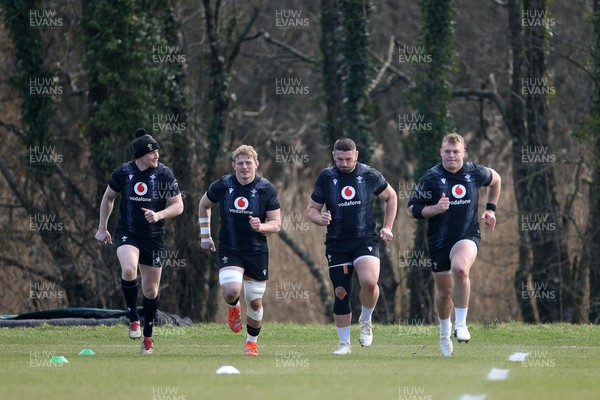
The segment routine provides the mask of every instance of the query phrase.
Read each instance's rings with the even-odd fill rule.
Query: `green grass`
[[[165,326],[155,328],[156,351],[152,356],[139,355],[140,342],[128,339],[125,326],[12,328],[0,328],[0,399],[133,399],[137,400],[254,399],[321,399],[414,400],[459,399],[463,394],[486,395],[485,399],[600,399],[600,326],[558,324],[546,325],[500,324],[491,328],[478,325],[471,325],[472,341],[466,344],[456,344],[453,358],[443,359],[439,353],[437,326],[375,326],[373,346],[362,349],[357,343],[358,327],[353,327],[353,354],[345,358],[330,355],[338,343],[334,325],[303,325],[266,323],[259,339],[260,357],[246,357],[242,355],[245,333],[232,334],[225,325],[206,324],[185,328]],[[510,369],[508,380],[491,382],[485,378],[492,368]],[[215,371],[222,365],[232,365],[241,371],[241,375],[216,375]],[[530,356],[525,363],[507,361],[514,352],[529,352]],[[47,361],[54,355],[63,355],[69,360],[69,364],[52,364]],[[84,348],[92,349],[97,355],[83,357],[77,354]]]

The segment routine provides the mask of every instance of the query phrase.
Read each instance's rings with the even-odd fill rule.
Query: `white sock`
[[[338,333],[339,341],[345,343],[350,344],[350,338],[351,328],[352,327],[349,326],[345,327],[336,327]]]
[[[252,336],[248,334],[247,337],[246,342],[251,342],[256,343],[257,341],[258,336]]]
[[[360,320],[364,322],[370,321],[374,310],[374,308],[366,308],[366,307],[361,305],[361,315]]]
[[[464,325],[466,326],[466,320],[467,316],[468,308],[455,308],[455,326]]]
[[[450,334],[452,329],[451,317],[448,318],[443,320],[438,318],[439,319],[440,329],[440,333],[443,334]]]

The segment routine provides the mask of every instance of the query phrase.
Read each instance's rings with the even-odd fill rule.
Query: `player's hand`
[[[142,207],[141,209],[144,213],[144,216],[146,220],[150,223],[154,223],[158,222],[161,218],[160,219],[160,215],[152,210],[148,209]]]
[[[95,235],[95,239],[103,243],[104,244],[112,244],[112,239],[111,235],[107,230],[99,227]]]
[[[394,236],[391,230],[385,227],[380,230],[380,237],[384,242],[388,242],[392,240]]]
[[[252,229],[257,232],[260,232],[261,224],[260,218],[256,217],[249,216],[249,222]]]
[[[321,213],[321,225],[325,226],[330,224],[330,223],[332,219],[331,214],[329,210],[326,211]]]
[[[491,210],[485,210],[482,215],[481,218],[485,220],[486,229],[492,228],[490,229],[494,230],[495,229],[496,223],[496,219],[495,212]]]
[[[204,239],[204,241],[201,240],[200,246],[202,250],[213,252],[216,252],[216,248],[213,240],[211,239],[213,238],[207,238],[209,239]]]
[[[438,211],[438,214],[441,214],[448,210],[450,206],[450,201],[448,197],[446,197],[445,193],[442,193],[442,196],[438,202],[436,206]]]

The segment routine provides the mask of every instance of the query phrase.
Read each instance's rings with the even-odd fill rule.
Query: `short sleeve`
[[[271,211],[280,209],[280,205],[277,192],[274,186],[270,183],[267,187],[266,197],[266,201],[265,210],[267,211]]]
[[[315,202],[319,204],[325,204],[326,200],[324,193],[324,174],[322,171],[321,173],[318,177],[312,194],[311,195],[311,199]]]
[[[220,184],[221,180],[220,179],[212,183],[207,191],[207,196],[209,200],[213,203],[218,203],[219,201],[219,190],[221,186]]]
[[[433,196],[432,195],[433,191],[429,184],[428,175],[425,175],[417,184],[413,190],[411,191],[407,207],[417,204],[424,205],[431,205]]]
[[[120,171],[123,169],[120,167],[114,170],[111,176],[111,178],[108,185],[113,191],[117,192],[121,192],[122,188],[122,184],[119,178],[120,175]]]
[[[382,173],[374,169],[371,169],[373,177],[373,186],[374,190],[373,193],[377,196],[378,196],[387,188],[388,184]]]
[[[173,173],[170,169],[166,168],[165,169],[165,176],[166,186],[167,190],[165,190],[166,194],[166,198],[174,197],[181,193],[180,189],[178,185],[178,182]]]
[[[491,169],[487,167],[480,165],[475,165],[476,169],[479,176],[480,176],[481,186],[489,186],[492,180],[493,176]]]

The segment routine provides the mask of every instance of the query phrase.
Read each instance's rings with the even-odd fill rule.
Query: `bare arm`
[[[430,218],[443,213],[448,210],[450,205],[449,202],[449,198],[445,196],[445,192],[440,199],[437,204],[433,205],[428,205],[423,208],[421,214],[425,218]],[[413,214],[413,209],[414,205],[409,206],[407,209],[408,214],[411,218],[415,218]]]
[[[211,209],[214,204],[208,198],[206,192],[199,201],[198,210],[198,214],[200,227],[201,239],[201,249],[214,252],[216,249],[214,242],[211,236],[210,225],[211,213]]]
[[[324,204],[320,204],[310,199],[307,209],[307,215],[310,221],[317,225],[322,226],[327,226],[331,221],[331,215],[330,211],[322,211]]]
[[[492,180],[488,188],[488,197],[487,202],[492,204],[497,205],[499,198],[501,190],[501,178],[499,174],[494,170],[490,168],[492,175]]]
[[[490,168],[492,175],[492,181],[488,187],[487,196],[487,203],[493,204],[495,206],[498,202],[501,190],[501,178],[499,174],[494,170]],[[496,220],[495,211],[486,209],[482,214],[481,218],[485,220],[486,229],[491,228],[492,230],[495,229],[496,224]]]
[[[385,202],[385,213],[383,227],[388,229],[391,231],[393,228],[393,223],[394,223],[397,211],[397,195],[393,188],[388,184],[387,188],[381,193],[378,197]]]
[[[111,189],[108,185],[101,201],[100,210],[99,223],[97,231],[95,235],[95,239],[105,244],[109,244],[113,242],[110,234],[107,229],[108,220],[110,215],[112,212],[114,204],[114,201],[118,193]]]
[[[144,213],[146,220],[151,223],[155,223],[161,220],[175,217],[181,214],[184,210],[184,206],[181,194],[171,197],[167,198],[166,202],[166,206],[163,210],[156,212],[152,210],[142,207],[141,209]]]
[[[266,219],[265,223],[261,223],[259,218],[255,217],[249,216],[249,221],[252,229],[258,232],[265,234],[271,234],[279,232],[281,225],[280,209],[265,212],[266,214]]]

